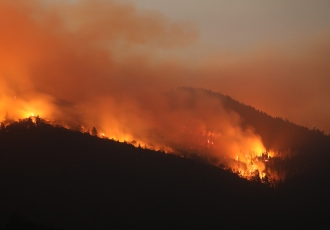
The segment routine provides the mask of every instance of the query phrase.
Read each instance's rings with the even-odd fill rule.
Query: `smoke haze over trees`
[[[129,4],[120,4],[113,1],[77,1],[69,3],[65,1],[17,1],[13,2],[1,0],[1,33],[0,38],[1,52],[0,56],[1,118],[7,113],[15,119],[26,117],[32,113],[51,119],[72,121],[81,120],[89,126],[95,125],[105,133],[110,126],[117,131],[113,135],[121,136],[130,135],[127,129],[134,124],[149,123],[143,117],[155,117],[167,106],[159,95],[179,86],[200,87],[230,95],[246,104],[251,104],[273,116],[283,117],[309,128],[316,127],[329,133],[330,129],[328,118],[330,114],[328,103],[330,97],[328,88],[329,82],[329,36],[327,32],[303,38],[299,42],[289,41],[284,44],[272,44],[258,48],[253,52],[238,56],[227,54],[202,55],[194,61],[182,56],[186,49],[199,45],[199,32],[193,23],[185,22],[175,22],[158,12],[141,10]],[[64,100],[73,103],[72,107],[57,103]],[[115,119],[111,114],[118,114],[122,119]],[[146,124],[148,128],[153,128],[154,124]]]

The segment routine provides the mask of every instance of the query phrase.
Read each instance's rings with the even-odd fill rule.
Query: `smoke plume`
[[[35,0],[27,1],[12,1],[0,0],[0,117],[14,119],[37,115],[43,118],[69,124],[82,125],[82,131],[87,131],[96,126],[99,133],[113,139],[132,141],[154,148],[164,148],[175,152],[184,151],[197,152],[211,157],[236,159],[248,158],[257,153],[265,151],[260,137],[253,133],[253,127],[243,130],[240,126],[241,121],[239,115],[223,108],[221,102],[200,91],[192,95],[184,91],[174,91],[179,86],[202,87],[230,94],[253,104],[274,114],[279,114],[293,103],[297,105],[297,111],[307,111],[314,107],[306,108],[298,104],[302,102],[297,90],[306,87],[306,83],[296,84],[301,82],[301,76],[316,76],[317,82],[321,81],[324,86],[330,81],[324,77],[329,71],[329,67],[325,65],[329,52],[319,47],[310,48],[317,53],[307,53],[320,58],[310,61],[306,55],[292,57],[288,54],[269,53],[259,53],[248,57],[230,58],[219,55],[199,58],[200,62],[192,66],[176,55],[179,51],[198,44],[198,31],[192,24],[185,22],[174,22],[157,12],[141,11],[130,5],[121,5],[111,1],[77,1],[69,3],[60,2],[54,3]],[[314,103],[313,90],[308,89],[303,97],[309,104]],[[329,93],[322,88],[321,95],[329,99]],[[307,84],[313,84],[314,78],[305,77]],[[300,63],[307,63],[302,68]],[[289,96],[292,100],[284,100]]]

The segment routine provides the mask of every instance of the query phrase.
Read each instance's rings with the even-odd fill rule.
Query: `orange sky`
[[[330,97],[328,91],[330,84],[329,68],[330,4],[328,0],[296,0],[288,1],[282,0],[266,1],[222,0],[192,1],[184,0],[180,1],[170,0],[166,1],[158,0],[124,0],[124,2],[135,4],[140,10],[157,10],[173,20],[193,22],[199,33],[198,41],[193,45],[182,51],[182,56],[186,54],[185,59],[193,59],[209,68],[205,73],[203,68],[197,78],[203,78],[200,83],[204,87],[225,93],[272,115],[287,118],[294,122],[311,128],[315,126],[330,133]]]
[[[132,119],[135,123],[144,122],[143,116],[154,116],[159,108],[153,109],[152,115],[141,112],[141,107],[147,110],[156,106],[163,107],[158,103],[159,95],[179,86],[201,87],[227,94],[238,100],[264,111],[273,116],[279,116],[310,128],[316,127],[330,133],[330,75],[330,33],[326,25],[309,33],[303,33],[298,36],[298,32],[276,39],[266,39],[259,43],[248,43],[239,51],[230,48],[226,49],[205,39],[205,31],[195,19],[186,18],[174,19],[177,17],[155,10],[146,11],[131,4],[122,5],[113,1],[81,1],[70,3],[63,1],[52,3],[37,0],[12,2],[0,0],[0,60],[1,64],[0,71],[1,102],[2,114],[7,113],[13,103],[23,111],[30,103],[41,110],[47,105],[48,116],[58,117],[83,116],[74,110],[58,107],[58,98],[72,102],[84,111],[90,108],[94,111],[87,115],[91,119],[90,124],[100,122],[95,114],[104,113],[101,117],[116,113],[113,107],[121,107],[117,115],[130,114],[127,118],[120,118],[128,127]],[[117,123],[107,122],[120,130]],[[230,47],[236,44],[223,41]],[[247,38],[251,39],[251,34],[246,32]],[[108,108],[107,113],[103,112],[104,108]],[[246,36],[242,31],[239,36]],[[133,118],[132,111],[137,115]],[[144,127],[137,125],[137,129]]]

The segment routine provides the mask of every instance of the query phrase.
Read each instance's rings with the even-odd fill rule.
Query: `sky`
[[[145,139],[154,131],[171,133],[179,122],[187,122],[171,114],[163,115],[170,109],[163,96],[166,92],[181,86],[204,88],[228,95],[237,100],[269,114],[274,117],[278,116],[311,129],[315,127],[330,134],[330,2],[326,0],[302,1],[277,1],[209,0],[200,1],[148,0],[50,0],[12,1],[0,0],[0,29],[5,32],[0,34],[0,62],[1,116],[8,115],[17,118],[33,113],[59,120],[79,121],[90,127],[95,126],[105,131],[110,130],[116,135]],[[249,139],[253,132],[239,129],[240,120],[227,111],[223,117],[238,134]],[[202,117],[213,119],[200,112],[195,112],[201,116],[199,121],[196,117],[190,121],[198,127],[207,127]],[[214,104],[201,96],[205,102],[200,105],[201,110],[212,113]],[[221,122],[220,127],[228,127]],[[159,125],[160,120],[165,126]]]
[[[156,10],[173,20],[178,21],[185,21],[192,22],[197,28],[200,34],[200,38],[204,44],[208,44],[218,51],[226,50],[233,52],[240,52],[249,50],[261,44],[272,42],[281,42],[284,40],[299,40],[299,38],[309,36],[314,33],[318,33],[329,29],[330,25],[330,3],[326,0],[319,0],[313,1],[303,0],[283,1],[285,0],[272,1],[250,0],[252,1],[238,0],[208,0],[204,1],[196,0],[192,1],[184,0],[177,1],[173,0],[121,0],[120,2],[132,3],[140,9],[149,10]]]
[[[279,116],[310,128],[316,127],[330,133],[330,93],[328,93],[330,86],[330,71],[329,67],[330,59],[329,41],[330,27],[330,1],[324,0],[294,0],[290,1],[278,0],[265,1],[257,0],[207,0],[203,1],[197,0],[124,0],[123,2],[134,4],[139,10],[154,10],[160,12],[171,20],[189,22],[193,24],[198,32],[198,38],[195,44],[182,51],[186,59],[193,58],[207,65],[213,77],[213,82],[206,80],[204,87],[210,87],[214,90],[222,92],[275,116]],[[229,62],[231,66],[225,70],[220,70]],[[218,86],[213,84],[222,84],[224,87]],[[202,78],[206,76],[198,76]]]

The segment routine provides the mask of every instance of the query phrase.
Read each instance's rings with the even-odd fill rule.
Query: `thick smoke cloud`
[[[35,0],[31,1],[10,1],[0,0],[0,90],[0,116],[12,119],[18,119],[35,114],[44,118],[67,124],[83,125],[85,131],[95,126],[99,132],[111,138],[130,141],[134,140],[149,147],[160,148],[168,148],[174,151],[196,151],[214,157],[227,158],[243,158],[256,152],[264,152],[260,137],[254,134],[253,127],[243,130],[240,126],[241,121],[238,115],[223,108],[220,101],[209,96],[201,91],[194,95],[188,94],[183,91],[167,93],[179,86],[202,87],[226,93],[271,113],[280,114],[287,108],[296,105],[300,113],[314,107],[306,108],[298,103],[305,102],[313,105],[319,94],[313,98],[313,93],[320,89],[315,82],[315,90],[310,88],[314,81],[312,75],[324,86],[329,83],[326,77],[328,52],[321,47],[312,47],[309,54],[301,56],[289,53],[266,52],[232,59],[219,55],[210,58],[200,57],[200,62],[192,66],[176,56],[177,52],[195,44],[199,34],[190,23],[173,22],[157,12],[142,12],[130,5],[119,5],[111,1],[79,1],[71,3],[47,3]],[[297,91],[307,86],[307,94]],[[327,99],[329,95],[322,87],[322,94]],[[329,47],[326,41],[324,47]]]
[[[162,90],[174,81],[169,77],[178,64],[166,60],[164,64],[158,65],[153,53],[159,53],[163,50],[184,46],[196,39],[196,32],[193,27],[189,25],[171,22],[163,16],[152,13],[139,13],[131,6],[120,6],[110,2],[105,3],[100,1],[84,1],[74,4],[66,4],[44,5],[38,1],[17,1],[13,3],[6,1],[1,1],[1,78],[4,88],[1,92],[10,91],[10,94],[4,92],[6,96],[23,98],[26,100],[36,93],[44,94],[69,101],[77,104],[90,102],[105,97],[112,97],[119,105],[121,100],[132,100],[136,97],[149,97],[149,93],[144,91],[157,90]]]

